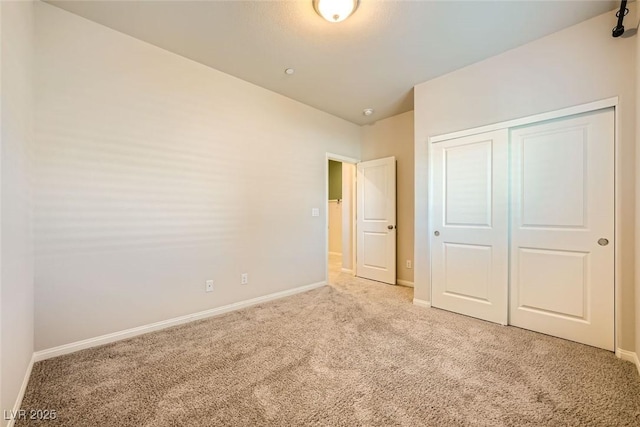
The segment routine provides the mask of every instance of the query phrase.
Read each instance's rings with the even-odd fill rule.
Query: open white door
[[[508,257],[508,130],[502,130],[434,143],[431,148],[433,181],[432,196],[433,209],[431,224],[432,278],[432,306],[502,324],[507,324]]]
[[[396,285],[396,169],[395,156],[381,159],[358,163],[357,170],[357,276]]]
[[[512,130],[512,200],[511,297],[510,324],[614,351],[614,111],[610,109]]]

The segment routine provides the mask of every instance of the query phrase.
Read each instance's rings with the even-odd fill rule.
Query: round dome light
[[[347,18],[357,9],[359,2],[358,0],[313,0],[313,5],[316,12],[326,20],[330,22],[341,22]]]

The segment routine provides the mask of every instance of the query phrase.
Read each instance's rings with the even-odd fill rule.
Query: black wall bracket
[[[625,30],[623,24],[623,20],[629,11],[630,10],[626,7],[627,3],[627,0],[622,0],[620,8],[616,15],[618,19],[617,21],[617,25],[613,28],[612,32],[612,36],[615,38],[619,37],[623,35]]]

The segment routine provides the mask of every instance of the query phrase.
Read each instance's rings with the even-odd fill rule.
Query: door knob
[[[394,228],[394,226],[393,225],[389,225],[386,227],[390,230],[393,230]]]
[[[605,238],[600,238],[597,243],[601,246],[607,246],[609,244],[609,240]]]
[[[439,231],[435,231],[434,234],[436,237],[440,235]]]

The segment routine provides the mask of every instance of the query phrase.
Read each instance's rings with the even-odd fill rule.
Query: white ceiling
[[[315,13],[311,0],[265,1],[51,1],[50,3],[104,25],[358,124],[365,124],[413,109],[413,85],[420,83],[523,44],[618,7],[618,1],[385,1],[363,0],[354,15],[339,24],[326,22]],[[375,108],[375,114],[366,118],[361,111],[366,108]],[[288,67],[295,68],[295,74],[288,76],[283,72]]]

